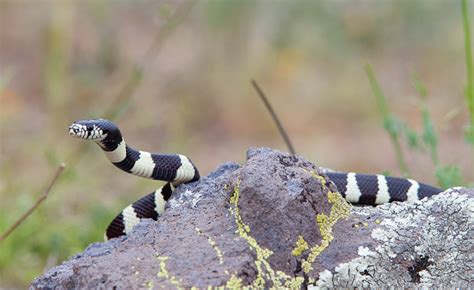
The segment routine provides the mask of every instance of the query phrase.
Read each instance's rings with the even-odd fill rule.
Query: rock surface
[[[266,148],[253,148],[248,151],[246,164],[226,163],[200,181],[180,186],[171,199],[163,216],[156,222],[150,220],[140,223],[129,236],[114,239],[108,242],[91,244],[86,250],[34,280],[31,289],[134,288],[181,288],[219,286],[234,288],[250,285],[260,287],[372,287],[418,287],[443,286],[474,287],[473,253],[474,189],[452,189],[430,199],[412,203],[397,203],[374,207],[352,207],[337,194],[334,186],[316,166],[300,157]]]

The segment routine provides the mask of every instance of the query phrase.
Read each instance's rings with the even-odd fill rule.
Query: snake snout
[[[89,120],[79,121],[72,123],[69,127],[69,134],[74,137],[84,139],[90,140],[99,141],[103,140],[107,135],[107,130],[102,128]]]
[[[69,134],[72,136],[77,137],[81,137],[81,132],[83,131],[80,125],[73,123],[73,124],[69,126]]]

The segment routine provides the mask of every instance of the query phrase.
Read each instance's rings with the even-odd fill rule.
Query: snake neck
[[[132,171],[133,168],[136,161],[140,155],[140,151],[137,150],[127,145],[125,141],[122,137],[121,131],[117,129],[108,133],[106,138],[100,141],[96,142],[103,150],[105,154],[109,161],[119,168],[127,172],[131,173],[135,175],[143,176]]]
[[[114,164],[122,162],[129,158],[135,153],[135,155],[138,151],[128,146],[120,136],[120,139],[110,140],[105,139],[105,140],[97,142],[97,143],[103,150],[107,158]]]
[[[121,146],[119,145],[125,144],[124,139],[123,141],[122,135],[119,129],[117,128],[113,128],[112,130],[108,131],[106,137],[101,140],[95,142],[106,152],[112,152],[116,150]]]
[[[112,136],[112,138],[107,137],[107,138],[97,143],[103,150],[107,158],[111,162],[117,167],[127,172],[137,176],[151,178],[152,172],[155,166],[152,162],[148,162],[148,164],[143,164],[143,162],[140,164],[137,163],[141,156],[146,155],[151,156],[151,153],[146,152],[137,150],[127,145],[125,141],[118,133],[118,136]]]
[[[126,148],[128,147],[122,137],[120,130],[116,129],[117,130],[110,131],[104,139],[96,142],[103,150],[108,159],[114,164],[116,164],[126,160],[128,157],[127,150],[132,153],[138,150],[131,148]]]
[[[97,143],[103,150],[108,159],[117,167],[122,170],[137,176],[157,180],[162,180],[171,182],[176,186],[184,182],[195,181],[199,179],[199,173],[194,165],[186,156],[178,154],[160,154],[137,150],[127,145],[121,135],[119,131],[109,134],[105,139]]]

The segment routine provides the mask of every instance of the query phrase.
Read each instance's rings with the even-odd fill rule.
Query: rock
[[[372,239],[365,245],[358,243],[357,249],[358,257],[339,264],[336,268],[325,270],[319,273],[319,278],[315,284],[320,288],[345,288],[349,287],[368,288],[384,288],[388,286],[396,288],[472,288],[474,284],[474,189],[453,188],[429,199],[410,203],[395,203],[378,206],[374,208],[368,207],[354,207],[348,221],[352,221],[354,239],[358,241],[361,236],[366,235]],[[339,235],[344,239],[343,229],[338,228],[346,223],[340,223],[334,227],[335,241]]]
[[[464,287],[473,286],[473,233],[474,189],[452,189],[430,199],[411,203],[397,203],[374,207],[352,207],[343,200],[321,170],[301,157],[266,148],[251,148],[247,154],[247,162],[241,166],[234,163],[226,163],[200,181],[179,186],[167,206],[167,210],[157,223],[149,219],[141,223],[128,236],[90,245],[86,250],[60,265],[51,269],[31,283],[31,289],[65,288],[69,289],[90,288],[181,288],[219,286],[238,288],[243,286],[270,287],[372,287]]]

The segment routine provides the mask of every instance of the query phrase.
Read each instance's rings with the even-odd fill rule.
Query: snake
[[[126,143],[117,125],[109,120],[99,119],[74,121],[69,127],[69,134],[74,137],[87,140],[91,140],[98,144],[110,162],[120,169],[136,176],[152,179],[166,181],[165,185],[148,194],[124,208],[112,221],[106,230],[105,235],[106,240],[129,234],[136,225],[143,219],[152,219],[156,221],[164,212],[166,203],[179,184],[194,182],[200,180],[200,175],[196,166],[187,156],[179,154],[170,154],[152,153],[135,149]],[[395,177],[373,174],[363,174],[352,172],[325,172],[327,176],[335,185],[339,193],[349,202],[353,204],[370,205],[376,205],[398,201],[416,201],[440,193],[441,189],[407,178]]]

